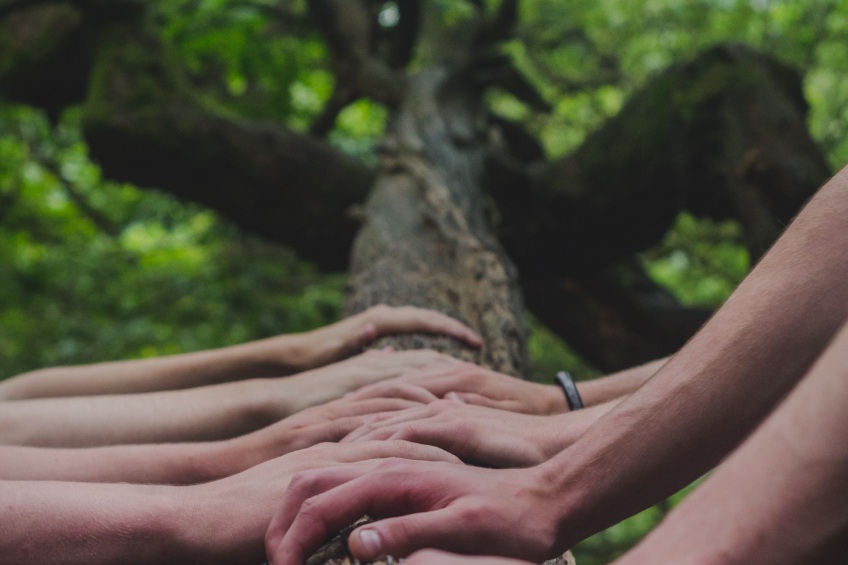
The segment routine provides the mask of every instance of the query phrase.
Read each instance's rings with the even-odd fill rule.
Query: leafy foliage
[[[338,317],[344,282],[341,276],[320,274],[286,250],[238,232],[209,211],[156,192],[106,181],[87,157],[76,112],[70,110],[55,127],[33,109],[0,105],[0,340],[1,378],[42,366],[174,353],[217,346],[318,326]],[[494,111],[525,124],[542,142],[549,155],[560,155],[577,147],[593,129],[618,111],[628,96],[656,72],[718,41],[741,41],[762,48],[805,71],[811,130],[836,166],[848,161],[848,84],[843,77],[848,39],[848,0],[630,0],[524,0],[518,37],[504,48],[554,108],[550,114],[537,113],[504,91],[489,93]],[[234,115],[280,121],[302,132],[321,111],[334,86],[326,48],[307,21],[306,0],[172,0],[156,3],[156,17],[172,50],[205,100]],[[650,274],[688,304],[719,305],[750,267],[737,224],[713,224],[684,214],[661,244],[642,256]],[[345,151],[363,159],[374,159],[374,143],[382,134],[387,112],[378,104],[361,99],[343,111],[328,139]],[[648,531],[665,511],[662,506],[639,515],[587,541],[578,549],[581,565],[607,562]],[[536,322],[530,347],[538,375],[546,376],[565,366],[583,377],[595,374]],[[470,1],[437,0],[438,13],[447,27],[460,30],[475,9]]]
[[[2,377],[43,366],[168,354],[230,344],[284,332],[302,331],[337,319],[342,297],[343,278],[321,275],[287,250],[239,233],[208,210],[181,203],[163,194],[105,181],[87,157],[72,113],[54,131],[40,114],[25,108],[5,108],[0,119],[0,200],[0,298],[0,356],[3,360]]]

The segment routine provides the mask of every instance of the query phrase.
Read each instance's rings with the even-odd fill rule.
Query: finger
[[[421,548],[462,549],[462,544],[457,542],[457,533],[461,537],[466,534],[457,525],[451,509],[442,509],[433,511],[417,513],[399,517],[383,519],[358,528],[352,532],[348,540],[348,546],[353,556],[361,561],[373,561],[385,556],[404,557]],[[371,515],[379,515],[372,511]]]
[[[403,410],[372,415],[361,427],[346,437],[344,441],[357,441],[373,435],[373,439],[383,439],[389,436],[382,430],[390,430],[392,434],[400,425],[423,421],[444,412],[465,405],[459,402],[443,400],[436,400],[431,404]]]
[[[443,472],[443,463],[406,462],[399,460],[391,460],[380,463],[378,470],[370,470],[363,466],[356,469],[356,473],[341,474],[330,479],[342,479],[334,485],[321,475],[296,475],[287,491],[283,511],[284,515],[276,526],[285,532],[276,547],[267,546],[268,556],[275,565],[301,565],[314,550],[331,536],[364,515],[377,517],[398,515],[403,513],[429,509],[430,504],[439,503],[438,497],[427,495],[428,489],[412,488],[415,481],[409,480],[411,474],[427,473],[428,477]]]
[[[471,433],[467,433],[467,427],[461,423],[447,424],[439,422],[423,421],[394,427],[395,433],[386,439],[390,440],[411,442],[417,444],[431,446],[452,454],[463,461],[473,460],[476,456],[478,448]]]
[[[404,565],[530,565],[529,562],[513,560],[513,559],[493,557],[489,556],[467,556],[436,550],[429,549],[417,551],[404,560]]]
[[[349,398],[360,400],[372,398],[398,398],[419,403],[426,404],[438,400],[437,396],[425,388],[409,384],[399,380],[390,380],[366,386],[353,393]]]
[[[425,445],[402,440],[392,440],[390,441],[374,441],[334,445],[336,456],[334,460],[340,463],[356,462],[374,459],[382,459],[397,458],[420,461],[435,461],[461,464],[461,460],[454,455],[440,448],[430,445]]]
[[[339,411],[333,416],[338,417],[364,415],[372,415],[380,413],[393,414],[399,411],[420,408],[426,404],[415,400],[399,397],[378,397],[376,398],[370,398],[353,400],[346,402],[339,406]]]
[[[438,363],[432,363],[406,371],[400,378],[408,382],[416,384],[420,382],[427,382],[428,379],[442,377],[449,377],[455,374],[461,367],[464,363],[460,362],[459,364],[453,364],[449,365]]]
[[[272,518],[265,536],[266,556],[276,565],[300,565],[305,562],[307,554],[314,548],[307,548],[302,545],[300,537],[296,538],[287,535],[305,502],[320,493],[324,493],[369,473],[377,468],[380,462],[371,460],[365,462],[329,467],[296,473],[292,478],[286,491],[280,507]],[[301,525],[306,532],[300,536],[311,540],[312,529]],[[290,555],[292,548],[297,548],[297,556]],[[315,524],[313,529],[319,528],[321,524]],[[319,535],[325,535],[322,531]]]
[[[461,392],[451,391],[445,395],[445,399],[449,398],[456,401],[471,405],[504,410],[508,410],[507,407],[511,405],[510,401],[494,399],[488,397],[474,392]]]
[[[404,565],[456,565],[465,564],[468,562],[472,563],[476,560],[482,559],[478,557],[469,557],[431,549],[417,551],[403,560]],[[488,561],[481,561],[482,564]]]
[[[405,306],[379,312],[380,319],[376,322],[380,334],[420,332],[425,333],[431,333],[448,335],[475,347],[480,347],[483,343],[482,338],[466,325],[451,317],[435,311],[409,306]]]
[[[343,444],[347,443],[365,441],[376,441],[389,439],[395,432],[394,428],[380,428],[374,429],[366,425],[352,431],[339,441]]]
[[[378,415],[367,416],[361,425],[349,433],[343,438],[342,442],[347,443],[355,441],[361,441],[375,433],[372,439],[384,439],[390,437],[384,433],[376,433],[385,430],[393,430],[381,422],[375,422],[373,418],[379,418],[383,415]]]

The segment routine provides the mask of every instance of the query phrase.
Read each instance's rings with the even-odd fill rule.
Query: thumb
[[[453,546],[455,542],[452,538],[463,531],[457,527],[447,508],[440,510],[386,519],[371,523],[356,529],[348,539],[348,546],[354,557],[363,562],[373,561],[385,556],[404,557],[421,548]]]

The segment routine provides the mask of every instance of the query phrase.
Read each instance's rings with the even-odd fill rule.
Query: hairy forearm
[[[60,367],[37,370],[0,382],[0,400],[137,393],[190,388],[249,378],[280,376],[301,370],[304,357],[303,336],[296,334],[276,337],[224,348],[149,359],[107,362],[87,365]]]
[[[192,557],[198,550],[189,539],[179,536],[181,522],[190,522],[191,516],[185,514],[182,494],[177,487],[126,485],[98,485],[81,483],[0,481],[0,520],[4,524],[0,538],[0,561],[11,565],[46,562],[64,565],[94,565],[111,563],[136,564],[158,563],[163,564],[197,562]]]
[[[194,484],[216,479],[244,470],[248,464],[243,458],[237,457],[227,449],[226,441],[193,443],[124,445],[87,448],[54,448],[15,446],[0,446],[0,480],[59,481],[104,483],[165,484]]]
[[[672,493],[713,466],[742,440],[798,381],[846,317],[848,286],[848,234],[843,224],[848,212],[848,172],[843,171],[815,197],[786,233],[711,321],[646,384],[588,431],[570,450],[547,466],[552,480],[561,481],[563,496],[562,544],[567,545]]]
[[[620,561],[620,565],[640,565],[654,562],[656,556],[673,563],[713,563],[725,565],[816,563],[832,563],[830,551],[845,552],[848,548],[844,534],[848,529],[848,438],[844,435],[848,425],[848,369],[848,325],[804,380],[753,435],[700,487],[691,495],[636,549]],[[843,542],[841,546],[833,544],[840,536]]]

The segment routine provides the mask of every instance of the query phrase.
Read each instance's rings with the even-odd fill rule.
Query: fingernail
[[[382,545],[379,533],[373,530],[365,529],[358,534],[363,547],[369,557],[376,557],[382,555]]]

